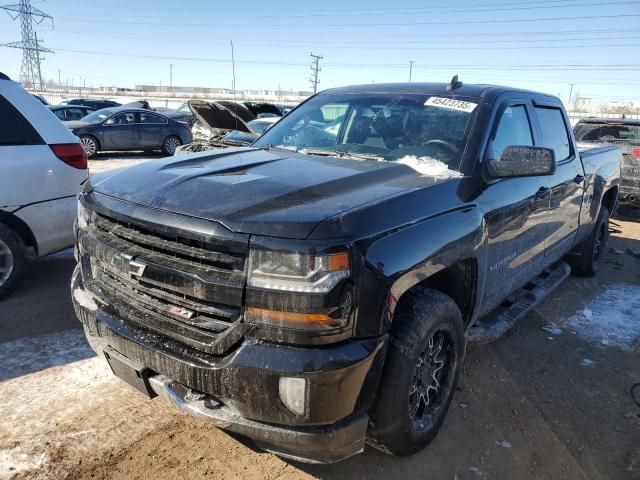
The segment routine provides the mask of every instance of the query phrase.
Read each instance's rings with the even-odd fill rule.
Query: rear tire
[[[25,247],[23,240],[14,230],[4,224],[0,224],[0,300],[9,295],[18,285],[23,276],[27,266],[27,261]]]
[[[162,151],[167,155],[173,155],[178,147],[182,145],[182,141],[179,137],[174,135],[170,135],[164,139],[162,146]]]
[[[86,153],[88,158],[93,158],[98,152],[100,147],[97,139],[91,135],[80,135],[80,141]]]
[[[411,455],[424,448],[436,435],[445,417],[453,396],[463,361],[465,349],[465,340],[461,313],[453,300],[441,292],[419,287],[398,305],[395,315],[386,362],[377,398],[370,413],[369,440],[373,446],[388,453],[403,456]]]
[[[600,262],[605,253],[608,238],[609,218],[609,211],[605,206],[601,206],[599,214],[591,233],[583,243],[577,248],[577,254],[569,258],[569,262],[573,273],[580,276],[588,277],[595,276]]]

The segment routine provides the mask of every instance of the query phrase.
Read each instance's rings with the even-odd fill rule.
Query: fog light
[[[306,408],[306,378],[282,377],[279,380],[279,394],[282,401],[288,409],[297,415],[304,415]]]

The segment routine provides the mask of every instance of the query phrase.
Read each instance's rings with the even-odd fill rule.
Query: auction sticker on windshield
[[[474,110],[477,104],[475,103],[443,97],[431,97],[423,104],[426,106],[430,106],[449,109],[458,111],[462,111],[470,113]]]

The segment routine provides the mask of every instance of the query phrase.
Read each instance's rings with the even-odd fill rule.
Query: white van
[[[0,72],[0,299],[8,295],[16,286],[25,270],[29,258],[40,257],[72,246],[74,242],[73,225],[76,212],[76,198],[82,182],[88,177],[87,157],[78,140],[49,109],[17,83]]]

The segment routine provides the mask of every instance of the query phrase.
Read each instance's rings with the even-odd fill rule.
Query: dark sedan
[[[97,110],[91,107],[76,105],[49,105],[48,107],[60,120],[65,121],[70,121],[79,120],[83,118],[87,115]]]
[[[151,112],[147,110],[122,107],[100,109],[90,114],[80,121],[64,122],[67,126],[80,140],[88,156],[92,158],[99,150],[143,150],[148,151],[161,150],[168,155],[172,155],[178,146],[192,141],[191,127],[187,124],[173,120],[156,112]]]

